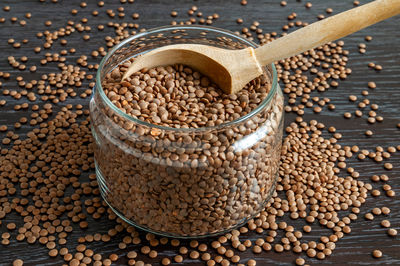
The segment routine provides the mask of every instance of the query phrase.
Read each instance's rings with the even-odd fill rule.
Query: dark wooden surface
[[[68,63],[74,63],[80,55],[89,53],[106,43],[104,37],[114,32],[109,27],[100,33],[95,26],[100,23],[105,24],[109,21],[139,23],[141,28],[148,29],[169,24],[172,19],[169,14],[173,10],[180,12],[176,20],[188,20],[187,10],[195,4],[205,16],[217,13],[221,16],[213,25],[235,31],[242,28],[234,22],[240,17],[244,19],[244,26],[249,26],[254,21],[259,21],[264,32],[281,32],[281,26],[287,23],[286,17],[292,12],[296,12],[300,20],[310,22],[316,21],[317,14],[325,14],[325,8],[332,7],[334,14],[353,7],[353,0],[334,1],[312,0],[312,9],[305,9],[305,1],[287,0],[288,4],[285,8],[280,6],[280,1],[264,0],[248,0],[248,6],[241,6],[240,1],[210,0],[193,1],[183,0],[136,0],[134,4],[122,4],[116,0],[108,0],[103,8],[99,8],[94,0],[87,1],[88,7],[81,9],[77,0],[59,0],[57,4],[48,0],[44,3],[34,0],[1,0],[0,8],[6,5],[11,6],[11,12],[0,11],[0,16],[7,19],[5,23],[0,23],[0,71],[11,73],[11,80],[0,79],[3,84],[0,88],[0,99],[7,99],[7,105],[0,107],[0,125],[7,124],[10,129],[20,116],[27,116],[31,111],[13,111],[13,107],[18,101],[1,93],[3,89],[17,88],[15,77],[21,74],[25,80],[38,78],[40,74],[58,71],[55,63],[41,67],[38,61],[44,57],[44,51],[37,55],[33,51],[33,47],[42,45],[44,40],[35,38],[36,33],[45,29],[54,30],[65,25],[68,20],[78,21],[84,17],[89,19],[88,25],[92,26],[90,41],[86,42],[82,40],[83,33],[75,33],[68,37],[68,48],[76,46],[77,54],[68,56]],[[341,82],[339,87],[322,93],[313,92],[312,96],[329,97],[336,106],[336,111],[325,111],[320,114],[313,114],[312,110],[306,109],[305,120],[315,119],[329,126],[335,126],[343,136],[340,145],[357,145],[362,149],[374,150],[376,146],[388,147],[400,145],[400,130],[396,126],[400,121],[400,17],[395,17],[345,38],[345,47],[350,53],[348,66],[354,71],[349,78]],[[339,241],[332,255],[323,261],[308,258],[304,253],[300,255],[313,265],[400,265],[400,237],[391,238],[386,235],[386,230],[379,225],[384,216],[380,216],[371,221],[364,220],[363,215],[375,207],[389,206],[392,212],[386,219],[390,220],[393,228],[400,229],[400,155],[397,151],[387,162],[393,163],[394,169],[390,171],[385,170],[382,163],[376,163],[371,160],[359,161],[353,157],[348,165],[353,167],[362,174],[359,179],[368,182],[373,174],[387,174],[390,178],[389,183],[397,195],[391,199],[384,195],[374,199],[370,195],[361,209],[360,218],[352,224],[352,232]],[[25,242],[17,243],[13,232],[10,246],[0,246],[0,265],[10,265],[15,258],[22,258],[27,265],[62,265],[63,259],[59,256],[51,260],[47,254],[48,250],[40,244],[29,245]],[[356,110],[356,104],[348,101],[348,95],[355,94],[362,100],[361,91],[367,88],[367,81],[375,81],[378,88],[369,91],[368,99],[380,106],[378,114],[384,117],[384,122],[369,125],[364,118],[343,119],[343,112]],[[272,251],[256,255],[249,251],[239,254],[244,262],[253,257],[259,265],[293,265],[295,258],[300,257],[290,251],[279,254]],[[141,246],[130,245],[125,251],[118,250],[118,244],[122,238],[120,235],[108,243],[90,243],[88,247],[106,256],[114,252],[122,256],[115,265],[122,265],[127,262],[123,255],[130,250],[139,250]],[[89,229],[85,231],[75,230],[68,238],[68,247],[72,250],[77,244],[77,238],[87,232],[106,233],[115,223],[104,219],[99,222],[90,221]],[[26,70],[22,72],[12,69],[7,62],[7,56],[14,56],[18,58],[23,55],[29,56],[28,66],[35,64],[39,65],[37,73],[31,74]],[[160,265],[160,258],[177,254],[177,248],[167,246],[157,248],[159,255],[157,259],[152,260],[142,254],[138,258],[155,265]],[[122,19],[118,18],[110,19],[105,13],[106,8],[115,10],[120,6],[124,6],[126,16]],[[363,42],[366,35],[373,35],[373,40],[367,43],[367,53],[362,55],[358,53],[358,44]],[[313,232],[304,239],[316,240],[326,229],[313,224]],[[10,37],[19,42],[25,38],[30,42],[19,49],[15,49],[6,42]],[[68,103],[83,103],[86,107],[89,100],[76,97],[57,105],[60,107]],[[383,65],[383,70],[379,72],[367,68],[368,61]],[[379,261],[370,256],[373,249],[381,249],[384,255]],[[28,22],[25,27],[10,21],[12,15]],[[21,226],[22,220],[12,213],[6,217],[7,223],[14,220]],[[204,265],[202,261],[185,258],[185,265]],[[285,220],[299,229],[305,224],[300,221],[291,221],[286,216]],[[134,22],[131,17],[132,12],[140,12],[140,18]],[[365,137],[364,131],[370,128],[375,134],[371,137]],[[296,117],[288,113],[285,118],[286,125]],[[29,128],[24,126],[16,132],[22,136]],[[258,234],[250,233],[245,236],[251,239],[259,238]],[[50,28],[43,25],[46,19],[54,22]],[[63,48],[57,43],[50,51],[59,51]],[[101,13],[98,17],[93,17],[90,13],[95,9]],[[72,8],[77,8],[79,12],[75,17],[70,14]],[[32,12],[32,18],[28,20],[23,17],[26,12]],[[94,59],[89,56],[89,63],[98,63],[101,59]],[[382,184],[373,184],[374,188],[381,189]],[[210,243],[215,239],[211,238],[200,242]],[[6,231],[4,224],[0,226],[1,233]],[[4,137],[5,133],[0,133],[0,138]]]

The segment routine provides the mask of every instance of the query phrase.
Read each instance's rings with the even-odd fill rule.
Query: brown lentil
[[[265,226],[264,230],[265,229],[268,229],[269,226],[280,228],[285,228],[279,224],[281,223],[276,222],[275,224],[273,223],[266,222],[267,217],[270,217],[267,215],[263,215],[264,218],[260,218],[260,220],[265,219],[263,222],[268,224],[268,226],[261,223],[253,223],[255,224],[248,227],[254,227],[256,230],[260,228]],[[63,112],[65,113],[61,114],[59,119],[55,120],[56,121],[49,126],[51,127],[58,123],[63,123],[69,119],[75,119],[75,113],[69,112],[71,111],[64,110]],[[301,213],[304,213],[304,211],[297,210],[297,208],[302,208],[306,206],[306,204],[298,204],[292,200],[290,207],[295,206],[296,206],[296,211],[295,209],[293,213],[295,213],[298,215],[293,214],[293,218],[294,217],[300,218],[298,217],[304,218]],[[36,236],[30,235],[31,236],[27,236],[27,237],[32,243],[36,241],[36,239],[39,239],[39,242],[44,243],[44,242],[48,243],[48,241],[52,242],[50,243],[55,243],[55,237],[53,240],[49,240],[47,239],[43,237]],[[73,259],[71,254],[64,252],[68,252],[68,250],[63,250],[63,252],[62,253],[60,249],[60,255],[65,256],[68,254],[71,255],[71,257],[70,259],[69,256],[65,257],[70,260],[66,260],[66,261],[70,261],[72,265],[73,265],[75,262],[77,266],[79,264],[79,260],[75,258]],[[310,189],[308,193],[306,192],[305,191],[304,197],[308,200],[314,201],[316,199],[312,196],[309,195],[312,193],[319,195],[318,192],[317,192],[312,189]],[[283,208],[289,208],[289,204],[285,203],[285,204],[278,203],[282,205],[273,210],[277,211],[276,212],[276,214],[282,214],[287,211],[283,211]],[[110,262],[119,257],[115,257],[116,255],[117,254],[112,254],[109,259],[104,260],[104,264],[110,264],[112,263]],[[325,216],[329,213],[325,213],[324,216],[326,220],[324,218],[320,217],[319,218],[317,214],[314,218],[314,220],[319,221],[328,221],[329,219],[325,217]],[[262,244],[263,249],[268,250],[272,249],[271,248],[271,245],[268,243],[266,242]],[[99,239],[95,241],[99,241],[101,239],[105,239],[103,240],[108,241],[110,240],[110,236],[106,236],[102,237],[100,235],[100,238],[96,237],[96,239]],[[78,213],[74,214],[73,215],[73,216],[68,218],[79,220],[78,221],[81,219]],[[320,252],[313,256],[317,256],[317,258],[327,255],[324,251],[323,253]],[[93,256],[93,259],[97,258],[96,262],[101,260],[101,256],[99,254],[97,254]],[[290,153],[291,153],[295,151],[291,151],[291,152],[284,155],[287,156],[285,159],[283,159],[283,163],[288,163],[284,161],[289,159],[287,157],[290,157]],[[174,258],[176,262],[180,262],[176,260],[178,259],[177,258],[182,261],[183,260],[182,256],[178,255]],[[292,130],[299,134],[299,133],[304,134],[304,133],[299,132],[298,127],[295,127],[290,130]],[[312,227],[308,226],[304,228],[305,233],[306,231],[310,232]],[[252,246],[251,242],[246,242],[246,246],[244,244],[243,247],[245,248],[247,247],[245,246],[251,247]],[[316,101],[315,103],[321,104],[319,105],[322,106],[325,104],[325,101]],[[37,134],[40,132],[37,132],[31,135],[34,137],[38,136],[41,134],[45,134],[47,133],[43,133]],[[80,202],[79,199],[73,199],[69,202],[71,203]],[[255,265],[255,261],[253,260],[251,260],[247,262],[250,265]],[[259,245],[260,243],[259,243],[253,246],[253,250],[258,248],[262,245]],[[76,257],[79,257],[82,261],[85,260],[85,259],[82,254],[80,254]],[[11,143],[13,140],[11,136],[6,138],[9,139],[5,141]],[[151,247],[155,243],[156,243],[153,238],[149,243]],[[351,191],[353,191],[353,189],[358,189],[358,185],[353,185],[355,186],[351,186]],[[132,253],[130,256],[131,256],[133,260],[137,256],[136,253]],[[35,234],[39,234],[42,231],[35,230],[38,228],[34,227],[36,228],[33,230],[35,233]],[[286,183],[280,188],[277,188],[283,190],[286,185],[286,187],[290,184]],[[101,1],[97,3],[99,6],[103,6],[105,2]],[[337,160],[341,160],[339,156],[333,155],[332,156]],[[67,228],[68,231],[72,230],[72,227],[69,227],[69,225],[61,229]],[[138,240],[140,243],[140,240],[137,236],[133,242],[138,243]],[[139,261],[138,260],[137,265],[143,265],[145,264],[141,261]],[[79,248],[81,253],[82,252],[85,251],[85,256],[87,250]],[[81,7],[86,7],[86,3],[82,2],[81,5]],[[320,112],[322,111],[322,108],[320,107],[319,106],[316,110]],[[333,106],[334,105],[328,105],[329,110],[330,109],[334,109]],[[87,126],[84,124],[79,125],[82,126],[83,130],[87,130],[84,128]],[[293,140],[293,139],[295,134],[291,136],[290,140],[287,141],[290,142]],[[40,48],[38,47],[37,46],[38,49],[35,48],[35,52],[40,52]],[[386,213],[383,211],[385,207],[382,209],[382,213],[388,214],[391,211],[387,211]],[[226,252],[225,250],[225,257],[229,251],[229,255],[231,253],[228,249]],[[61,178],[60,177],[61,183],[66,182],[66,181]],[[376,215],[378,215],[374,208],[374,210],[371,211]],[[219,261],[222,263],[228,263],[226,262],[228,261],[224,260]],[[86,241],[90,242],[85,237],[83,240],[79,240],[82,241]],[[197,246],[200,252],[201,251],[200,248],[202,244],[201,244]],[[54,252],[58,250],[52,249],[48,252]],[[311,7],[311,3],[307,3],[306,6]],[[284,168],[280,169],[283,171],[287,171],[288,170]],[[79,124],[72,122],[71,122],[74,126]],[[372,104],[370,109],[375,110],[373,106]],[[55,154],[60,154],[60,151],[56,151]],[[39,202],[36,204],[44,204],[40,201],[36,201]],[[331,8],[329,12],[328,12],[328,8],[326,11],[327,13],[331,13]],[[319,206],[320,208],[324,208],[328,206]],[[246,4],[244,2],[248,3],[246,1],[242,1],[242,4]],[[51,25],[51,23],[50,21],[45,23]],[[64,138],[66,136],[62,135],[59,135],[59,136]],[[50,180],[53,182],[53,177],[52,177],[48,180]],[[237,262],[234,262],[232,259],[232,262],[236,263],[240,260],[240,257],[237,261]],[[285,191],[294,192],[291,190],[286,190],[285,188]],[[101,216],[99,211],[99,213],[96,212],[95,214],[97,214],[100,216]],[[336,237],[336,241],[338,237],[339,236],[333,235],[331,235]],[[297,193],[292,194],[295,195],[297,200]],[[94,207],[97,209],[102,205]],[[53,129],[54,130],[50,130],[53,134],[55,130]],[[28,144],[29,145],[31,143],[26,143],[25,141],[24,145]],[[290,238],[288,235],[285,241]],[[139,18],[139,14],[137,14],[136,18]],[[7,126],[6,128],[2,131],[7,131]],[[8,225],[7,226],[8,230],[9,229],[12,228],[14,227],[12,226],[9,228],[8,229]],[[236,260],[238,258],[234,256],[231,258],[235,258]],[[118,9],[118,11],[122,12],[123,10]],[[300,128],[303,130],[308,131],[304,128]],[[275,202],[279,202],[278,199],[279,198],[274,198],[278,201]],[[294,18],[297,16],[293,15],[291,16]],[[46,62],[52,62],[50,61],[46,59]],[[299,112],[303,110],[298,110],[295,112]],[[88,165],[89,165],[94,162],[89,162]],[[79,184],[75,184],[79,187],[81,185]],[[104,213],[109,215],[108,211]],[[59,239],[62,240],[67,241],[63,238]],[[83,223],[82,224],[85,228],[85,223]],[[125,1],[121,1],[121,3],[127,2]],[[322,90],[324,88],[319,88],[319,90]],[[331,143],[328,145],[332,145],[335,143]],[[328,204],[329,207],[334,206]],[[149,253],[149,257],[150,255],[152,251],[150,251]],[[63,43],[66,44],[66,42],[61,42],[63,45]],[[50,43],[46,46],[51,46]],[[366,103],[363,103],[365,108]],[[284,2],[286,6],[286,2],[285,1],[281,1]],[[331,153],[334,153],[339,151],[335,151]],[[315,156],[319,156],[317,154],[316,152]],[[244,22],[243,21],[242,19],[240,23]],[[331,85],[334,86],[335,82]],[[180,245],[179,244],[179,241],[178,243],[176,246]],[[303,121],[299,121],[300,124]],[[72,162],[75,159],[71,159]],[[385,180],[383,179],[379,178],[383,181]],[[61,192],[64,189],[60,189]],[[0,210],[0,216],[2,215]],[[344,231],[348,231],[346,228]],[[113,233],[110,235],[114,235],[114,231]],[[273,241],[273,237],[272,236],[272,240],[271,243]],[[51,244],[50,246],[51,248],[53,244]],[[165,261],[163,260],[168,258],[165,258],[161,261]],[[82,22],[85,21],[87,20],[82,20]],[[77,182],[79,183],[76,179],[75,182]],[[388,190],[384,189],[384,190],[389,191],[391,190]],[[59,129],[59,127],[55,127],[58,129]],[[35,222],[36,225],[39,224]],[[327,226],[328,224],[330,222],[327,222]],[[367,85],[370,87],[370,84]],[[297,109],[295,108],[290,108],[293,109]],[[54,178],[58,178],[59,177],[54,177]],[[319,196],[314,196],[317,197],[321,197]],[[277,227],[276,224],[276,223],[278,223]],[[14,229],[17,229],[15,226]],[[170,262],[167,264],[164,265],[168,265]],[[298,106],[294,106],[292,107],[296,107]],[[283,247],[283,246],[279,244],[279,245]],[[370,41],[372,38],[371,36]],[[317,134],[318,136],[318,133],[314,133]],[[298,146],[296,149],[299,148]],[[377,158],[378,156],[374,157]],[[129,257],[127,254],[128,258],[130,258]],[[197,9],[198,8],[194,9],[197,10]],[[8,8],[7,12],[9,10]],[[21,61],[23,61],[22,58]],[[377,119],[376,119],[377,121],[379,120]],[[58,142],[61,143],[61,142],[62,141]],[[72,143],[74,142],[72,141],[71,141]],[[74,163],[71,164],[74,165]],[[57,171],[56,175],[58,173]],[[300,175],[299,178],[301,178]],[[102,211],[103,213],[105,212],[103,211]],[[67,235],[63,236],[66,237],[66,236]],[[134,254],[136,254],[135,255],[131,255]],[[52,1],[55,2],[57,1]],[[354,1],[357,2],[359,1]],[[367,38],[366,39],[368,42]],[[291,165],[293,164],[288,164]],[[71,206],[73,205],[68,205]],[[275,235],[274,238],[276,235],[275,233]],[[301,246],[296,246],[299,247]],[[297,259],[296,262],[297,264]]]
[[[398,233],[396,229],[391,228],[387,230],[388,235],[394,237],[395,235],[396,237]]]
[[[13,261],[13,266],[22,266],[24,264],[23,260],[19,259],[17,259]]]
[[[178,263],[181,263],[183,261],[183,257],[181,255],[177,255],[174,257],[174,261]]]
[[[382,252],[379,250],[375,250],[372,252],[372,256],[375,258],[381,258],[382,256]]]
[[[161,264],[164,265],[170,265],[171,264],[171,260],[168,258],[164,258],[161,260]]]
[[[254,259],[250,259],[247,263],[248,266],[256,266],[256,261]]]

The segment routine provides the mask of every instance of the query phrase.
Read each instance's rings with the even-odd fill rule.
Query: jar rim
[[[211,126],[195,128],[176,128],[158,125],[143,121],[125,113],[112,103],[110,99],[106,95],[102,87],[100,73],[108,59],[120,48],[126,44],[134,40],[145,36],[151,34],[159,33],[167,31],[180,30],[205,30],[222,34],[241,41],[253,48],[259,47],[259,45],[236,34],[228,30],[209,26],[200,26],[187,25],[183,26],[164,26],[151,29],[134,35],[124,40],[113,48],[104,56],[99,65],[96,75],[96,83],[92,95],[93,98],[96,90],[98,90],[101,98],[112,110],[125,119],[149,128],[156,128],[165,131],[186,132],[184,133],[198,132],[221,129],[237,125],[255,116],[267,106],[271,101],[276,92],[278,83],[277,78],[277,72],[274,64],[272,62],[270,66],[272,70],[272,81],[271,88],[264,100],[253,110],[247,114],[232,121],[226,122],[215,126]]]

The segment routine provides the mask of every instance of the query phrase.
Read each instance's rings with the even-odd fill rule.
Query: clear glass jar
[[[92,132],[96,143],[95,153],[96,173],[102,196],[115,213],[128,223],[147,231],[167,236],[185,238],[215,235],[225,232],[243,224],[263,210],[274,191],[277,178],[283,128],[283,97],[277,81],[277,74],[274,65],[266,66],[265,70],[270,88],[268,95],[252,112],[235,120],[211,127],[195,128],[172,128],[155,125],[136,119],[117,108],[107,97],[102,88],[102,81],[106,74],[125,61],[165,45],[180,43],[191,43],[212,45],[229,49],[239,49],[250,46],[256,48],[256,44],[231,32],[210,27],[196,26],[159,28],[135,35],[123,41],[110,51],[101,62],[96,78],[96,87],[90,103]]]

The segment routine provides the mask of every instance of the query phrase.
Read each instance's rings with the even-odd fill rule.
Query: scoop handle
[[[306,26],[274,41],[255,49],[255,55],[258,61],[262,65],[266,65],[276,61],[296,55],[308,50],[338,39],[360,30],[371,25],[396,15],[400,14],[400,0],[377,0],[349,10]]]

